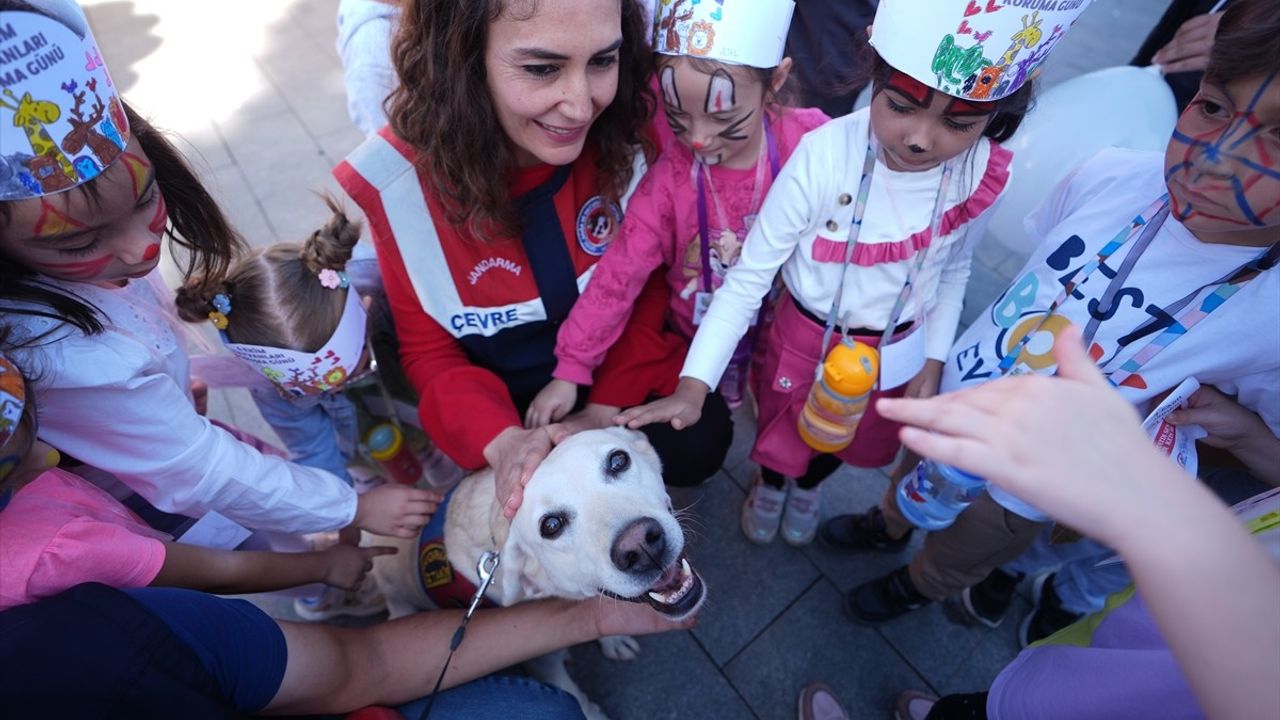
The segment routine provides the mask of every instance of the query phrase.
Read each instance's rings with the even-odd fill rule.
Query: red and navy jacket
[[[446,220],[445,208],[416,164],[417,151],[385,128],[354,151],[334,171],[335,178],[367,215],[396,327],[404,370],[420,397],[419,413],[425,430],[448,455],[468,470],[485,466],[482,449],[505,428],[522,425],[517,406],[527,404],[552,376],[556,331],[619,226],[629,191],[618,205],[598,195],[594,153],[587,149],[572,165],[561,167],[542,165],[516,169],[509,183],[512,201],[521,207],[526,229],[522,237],[485,240]],[[668,288],[658,272],[647,283],[624,332],[597,373],[588,400],[624,408],[674,390],[687,344],[663,327]],[[637,158],[632,190],[645,170],[642,156]]]

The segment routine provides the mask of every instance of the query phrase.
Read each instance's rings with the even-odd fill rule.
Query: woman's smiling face
[[[490,25],[484,60],[489,93],[496,115],[521,167],[536,164],[567,165],[579,158],[592,124],[614,99],[617,90],[622,18],[619,0],[541,0],[535,4],[513,1]]]

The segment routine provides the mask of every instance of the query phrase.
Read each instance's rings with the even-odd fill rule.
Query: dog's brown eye
[[[564,517],[559,515],[547,515],[542,518],[540,525],[540,533],[543,538],[552,539],[560,535],[567,523]]]
[[[612,451],[608,456],[606,466],[606,470],[609,475],[615,477],[628,469],[630,464],[630,457],[628,453],[622,450],[618,449]]]

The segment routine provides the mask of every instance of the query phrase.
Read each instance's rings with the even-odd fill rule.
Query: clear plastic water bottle
[[[821,377],[814,382],[797,422],[797,429],[802,439],[814,450],[824,453],[838,453],[850,444],[865,410],[878,374],[879,355],[877,350],[861,342],[845,340],[833,347],[823,362]]]
[[[899,482],[897,493],[898,507],[905,518],[918,527],[931,531],[943,529],[951,525],[959,514],[975,500],[985,488],[987,483],[983,478],[966,473],[956,468],[929,460],[924,460]]]

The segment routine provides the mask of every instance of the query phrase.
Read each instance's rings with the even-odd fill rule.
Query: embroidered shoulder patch
[[[581,208],[576,221],[576,233],[578,242],[582,250],[593,256],[601,256],[615,235],[622,221],[623,213],[621,206],[600,196],[592,196]]]
[[[419,565],[420,575],[424,588],[429,589],[448,585],[453,582],[453,573],[442,542],[432,542],[421,547],[419,557]]]

